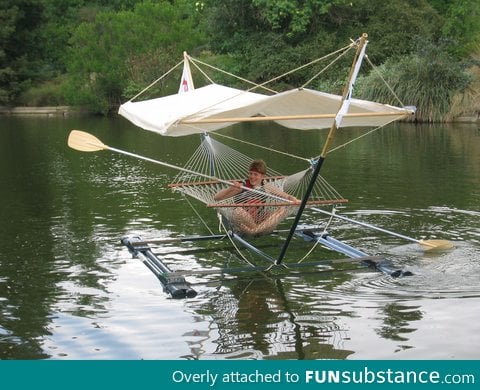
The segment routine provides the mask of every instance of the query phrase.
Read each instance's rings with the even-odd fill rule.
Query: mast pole
[[[342,118],[347,112],[355,81],[362,62],[366,46],[368,42],[367,39],[368,35],[364,32],[359,39],[357,49],[350,71],[347,84],[344,89],[340,107],[333,122],[324,145],[320,156],[316,164],[309,184],[303,197],[294,221],[275,264],[279,265],[283,260],[299,222],[322,166],[327,156],[329,149],[337,130],[341,126]]]

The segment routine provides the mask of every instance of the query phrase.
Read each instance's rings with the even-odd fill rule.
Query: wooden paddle
[[[118,149],[106,145],[96,137],[89,133],[78,130],[72,130],[69,135],[67,143],[70,148],[84,152],[92,152],[104,150],[108,150],[146,161],[161,165],[173,169],[185,172],[194,175],[199,176],[225,184],[232,185],[232,181],[223,180],[215,177],[167,163]],[[263,195],[264,193],[260,190],[240,185],[239,187],[244,190]],[[273,198],[284,202],[293,203],[292,201],[283,198],[274,194],[268,195]]]
[[[447,240],[437,239],[433,239],[431,240],[418,240],[418,243],[422,246],[424,250],[446,250],[451,249],[454,247],[453,243]]]
[[[78,130],[72,130],[68,138],[67,144],[71,148],[79,151],[86,152],[92,152],[109,149],[109,147],[101,142],[98,138],[86,132]]]
[[[321,209],[315,208],[311,208],[315,211],[355,224],[369,228],[375,230],[398,237],[410,241],[418,243],[425,251],[440,250],[446,250],[451,249],[454,247],[453,243],[447,240],[436,239],[428,240],[420,240],[410,237],[404,235],[399,233],[393,232],[383,228],[363,222],[357,221],[344,216],[333,213]]]
[[[78,130],[72,130],[69,135],[67,143],[70,148],[84,152],[93,152],[103,150],[108,150],[140,159],[165,166],[173,169],[178,170],[216,180],[222,182],[225,182],[221,180],[212,176],[206,175],[180,167],[160,161],[111,147],[102,142],[96,137],[89,133]],[[231,185],[231,182],[225,181],[227,184]]]

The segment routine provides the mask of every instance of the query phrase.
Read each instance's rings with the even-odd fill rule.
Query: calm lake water
[[[198,146],[198,137],[166,138],[137,128],[122,119],[76,118],[0,118],[0,123],[0,218],[0,359],[480,359],[480,131],[477,125],[423,126],[393,124],[329,154],[321,173],[350,203],[341,211],[344,215],[415,238],[445,238],[456,243],[453,250],[434,253],[423,252],[417,244],[341,221],[334,221],[328,232],[371,255],[386,256],[394,265],[413,272],[413,276],[395,279],[350,261],[322,268],[324,272],[276,275],[264,274],[224,277],[215,273],[186,276],[198,293],[196,298],[177,300],[167,297],[155,276],[119,242],[123,236],[137,234],[147,239],[209,233],[184,198],[166,188],[176,171],[111,152],[81,153],[67,148],[66,141],[71,128],[91,132],[108,145],[181,166]],[[290,131],[270,125],[237,126],[224,133],[308,157],[318,155],[326,133]],[[169,246],[166,258],[172,269],[197,270],[236,261],[225,241]],[[273,168],[288,174],[304,168],[304,163],[246,146],[231,145],[254,157],[263,156]],[[301,258],[311,249],[311,245],[295,239],[288,256]],[[279,250],[279,238],[260,238],[256,243],[274,255]],[[218,228],[215,213],[193,202],[201,217],[213,228]],[[336,141],[337,146],[361,134],[359,130],[341,130]],[[335,257],[331,252],[317,247],[308,259],[315,260]],[[326,218],[309,212],[304,220],[313,223]],[[167,248],[154,248],[158,254]]]

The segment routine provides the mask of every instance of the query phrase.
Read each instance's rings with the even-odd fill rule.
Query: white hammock
[[[221,190],[229,186],[224,181],[244,183],[252,159],[205,134],[203,141],[184,167],[187,170],[200,173],[204,176],[182,172],[177,175],[170,186],[173,190],[177,191],[201,201],[209,207],[215,208],[234,230],[240,233],[257,235],[270,233],[282,221],[288,216],[296,213],[306,188],[311,178],[312,167],[288,176],[284,176],[271,168],[267,168],[267,173],[262,187],[255,189],[245,189],[239,194],[221,201],[215,201],[214,197]],[[348,202],[321,176],[316,182],[307,206],[332,205]],[[291,201],[278,193],[285,193],[298,199],[298,201]],[[204,180],[205,175],[215,177],[221,180]]]

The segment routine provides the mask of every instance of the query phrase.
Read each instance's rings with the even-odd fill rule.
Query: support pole
[[[312,177],[305,193],[294,221],[275,264],[280,264],[284,258],[296,229],[300,220],[317,178],[328,153],[329,148],[338,128],[341,126],[342,118],[347,112],[353,90],[354,83],[361,65],[367,43],[367,39],[368,35],[365,32],[359,39],[357,49],[349,75],[347,84],[344,89],[340,106],[334,121],[331,127],[321,153],[320,157],[316,163]]]

